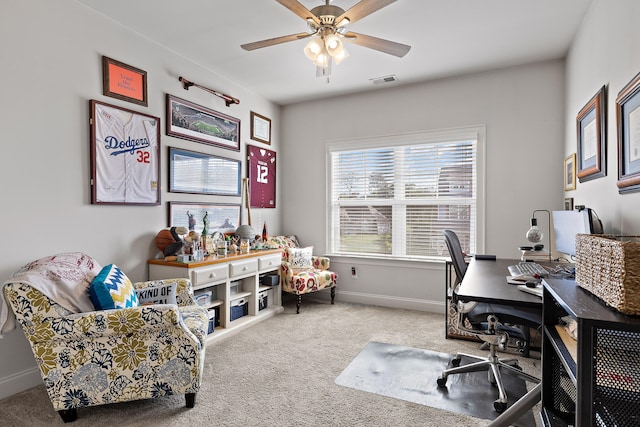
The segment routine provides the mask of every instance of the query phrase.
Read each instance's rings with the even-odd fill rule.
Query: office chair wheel
[[[499,400],[495,400],[493,405],[496,412],[501,413],[505,411],[507,407],[507,403],[502,402],[498,399]]]
[[[453,367],[459,367],[459,366],[461,362],[461,358],[460,357],[456,357],[450,361]]]
[[[446,386],[447,378],[444,374],[437,378],[437,383],[438,387],[444,387]]]

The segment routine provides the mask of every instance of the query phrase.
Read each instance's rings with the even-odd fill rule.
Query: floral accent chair
[[[13,275],[3,288],[5,298],[30,344],[53,407],[66,423],[77,418],[77,408],[134,400],[154,398],[172,394],[185,394],[187,408],[192,408],[201,385],[204,362],[207,312],[195,303],[190,281],[186,278],[133,283],[135,289],[152,288],[176,282],[176,304],[141,305],[136,307],[83,312],[63,307],[30,284],[23,273],[50,280],[57,289],[72,286],[87,287],[100,268],[95,260],[81,252],[48,257],[32,262]],[[78,304],[81,308],[87,301]]]
[[[331,293],[331,304],[335,303],[335,294],[337,282],[337,274],[329,270],[330,266],[330,259],[326,257],[312,255],[313,247],[301,248],[296,236],[272,236],[269,242],[271,246],[275,245],[279,248],[283,249],[280,273],[280,282],[283,291],[297,295],[297,308],[296,313],[298,314],[300,310],[302,295],[318,291],[329,288]]]

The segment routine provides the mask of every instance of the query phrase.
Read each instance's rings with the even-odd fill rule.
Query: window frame
[[[485,221],[486,149],[486,125],[475,125],[462,127],[397,134],[327,141],[325,148],[326,180],[326,208],[325,243],[329,255],[337,257],[366,258],[392,260],[440,261],[449,258],[447,253],[440,256],[414,257],[367,253],[353,254],[335,253],[335,244],[332,238],[333,228],[332,204],[333,174],[331,163],[331,156],[333,152],[371,149],[419,144],[441,143],[451,141],[476,140],[476,167],[477,171],[476,182],[476,208],[475,231],[476,253],[485,253]]]

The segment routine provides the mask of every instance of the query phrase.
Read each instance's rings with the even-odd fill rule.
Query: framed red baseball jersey
[[[255,208],[276,208],[276,152],[255,146],[247,145],[248,163],[248,172],[250,192],[250,207]]]

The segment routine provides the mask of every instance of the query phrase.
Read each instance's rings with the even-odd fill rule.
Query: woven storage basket
[[[602,300],[608,305],[623,313],[630,315],[640,315],[640,243],[639,236],[622,236],[578,234],[576,238],[576,271],[575,276],[577,284]]]

